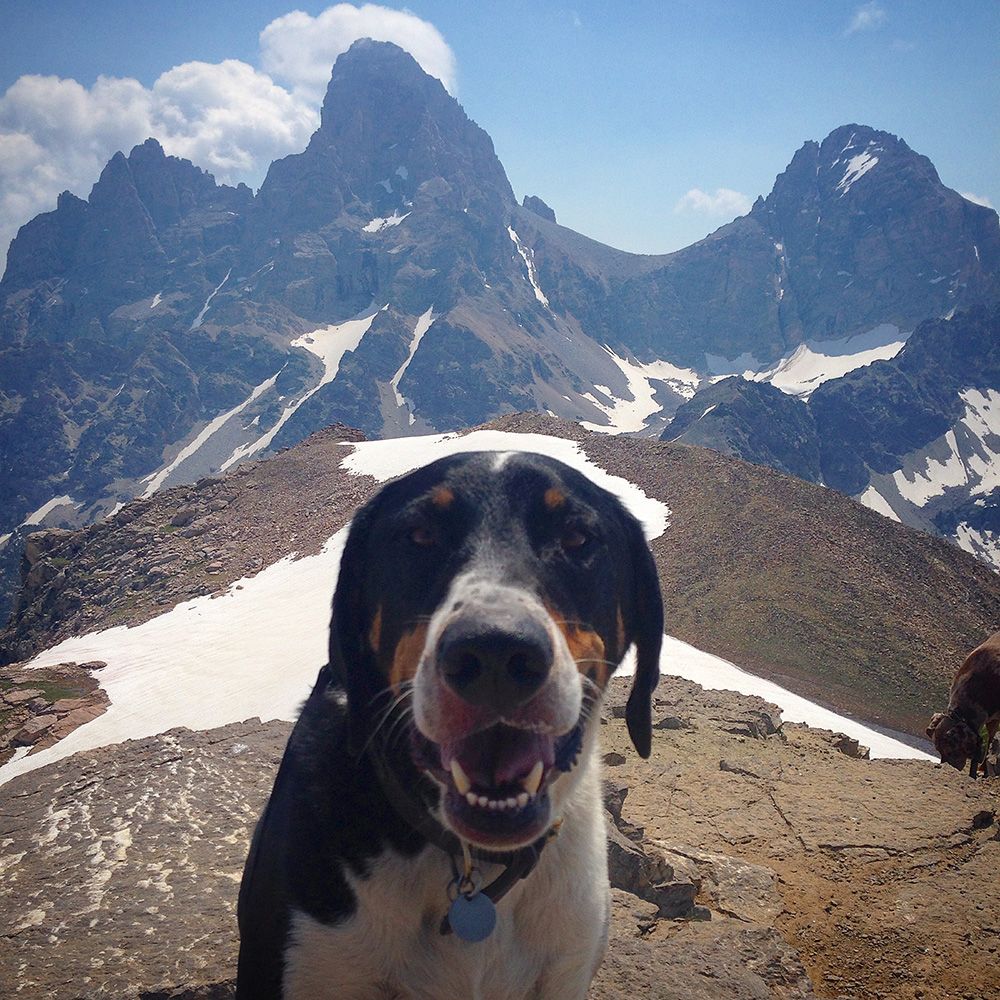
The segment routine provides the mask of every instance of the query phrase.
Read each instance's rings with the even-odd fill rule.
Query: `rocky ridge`
[[[705,446],[832,487],[905,524],[945,536],[1000,569],[1000,494],[991,471],[1000,457],[1000,423],[993,416],[1000,379],[1000,308],[972,310],[921,324],[894,359],[880,360],[820,385],[803,401],[779,392],[771,386],[734,377],[703,388],[678,410],[662,438]]]
[[[108,697],[93,674],[106,666],[100,660],[82,664],[64,663],[54,667],[28,670],[0,666],[0,764],[7,763],[19,749],[30,754],[53,745],[80,726],[103,714],[108,704]]]
[[[835,492],[703,449],[640,438],[614,438],[532,413],[492,421],[488,428],[511,432],[548,434],[576,441],[596,464],[634,483],[670,508],[670,527],[653,543],[665,601],[668,633],[856,717],[921,736],[930,714],[946,702],[950,677],[967,652],[995,630],[1000,614],[1000,578],[968,555],[936,539],[892,523]],[[357,434],[333,427],[268,460],[131,504],[111,520],[73,533],[40,534],[17,613],[0,636],[0,661],[20,662],[63,639],[118,625],[141,623],[196,595],[220,594],[284,556],[314,554],[377,488],[376,481],[341,468]]]

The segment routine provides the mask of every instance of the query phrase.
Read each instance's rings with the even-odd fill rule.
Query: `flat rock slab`
[[[254,721],[204,733],[183,730],[82,754],[15,779],[0,789],[0,983],[17,983],[19,998],[135,997],[147,992],[208,985],[233,975],[236,951],[235,905],[239,882],[253,824],[264,801],[290,729],[287,724]]]

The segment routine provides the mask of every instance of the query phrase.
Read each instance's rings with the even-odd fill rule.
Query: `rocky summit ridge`
[[[274,162],[259,192],[227,187],[191,163],[166,155],[154,139],[112,158],[86,201],[69,194],[17,233],[0,287],[0,569],[10,584],[23,537],[37,524],[75,526],[104,516],[131,497],[217,472],[292,443],[337,420],[379,437],[467,427],[511,411],[534,410],[625,433],[659,433],[679,406],[712,375],[770,366],[816,338],[849,338],[879,326],[907,334],[920,321],[996,299],[1000,269],[1000,231],[996,215],[944,187],[929,162],[891,134],[852,124],[800,149],[771,192],[748,213],[691,247],[669,255],[645,256],[615,251],[557,224],[553,211],[536,195],[518,205],[489,137],[407,53],[392,44],[362,40],[336,60],[318,128],[305,150]]]

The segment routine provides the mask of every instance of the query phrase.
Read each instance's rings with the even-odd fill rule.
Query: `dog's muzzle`
[[[560,631],[536,597],[513,587],[472,582],[460,582],[429,629],[427,646],[416,677],[413,749],[416,762],[442,786],[441,818],[458,836],[489,849],[511,849],[536,840],[553,821],[549,787],[560,774],[573,768],[580,745],[582,699],[580,674]]]

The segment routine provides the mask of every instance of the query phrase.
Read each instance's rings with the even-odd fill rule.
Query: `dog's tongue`
[[[488,788],[516,782],[530,772],[540,759],[546,770],[554,763],[554,742],[551,736],[500,724],[460,740],[442,743],[440,748],[443,768],[448,769],[455,758],[475,786]]]

